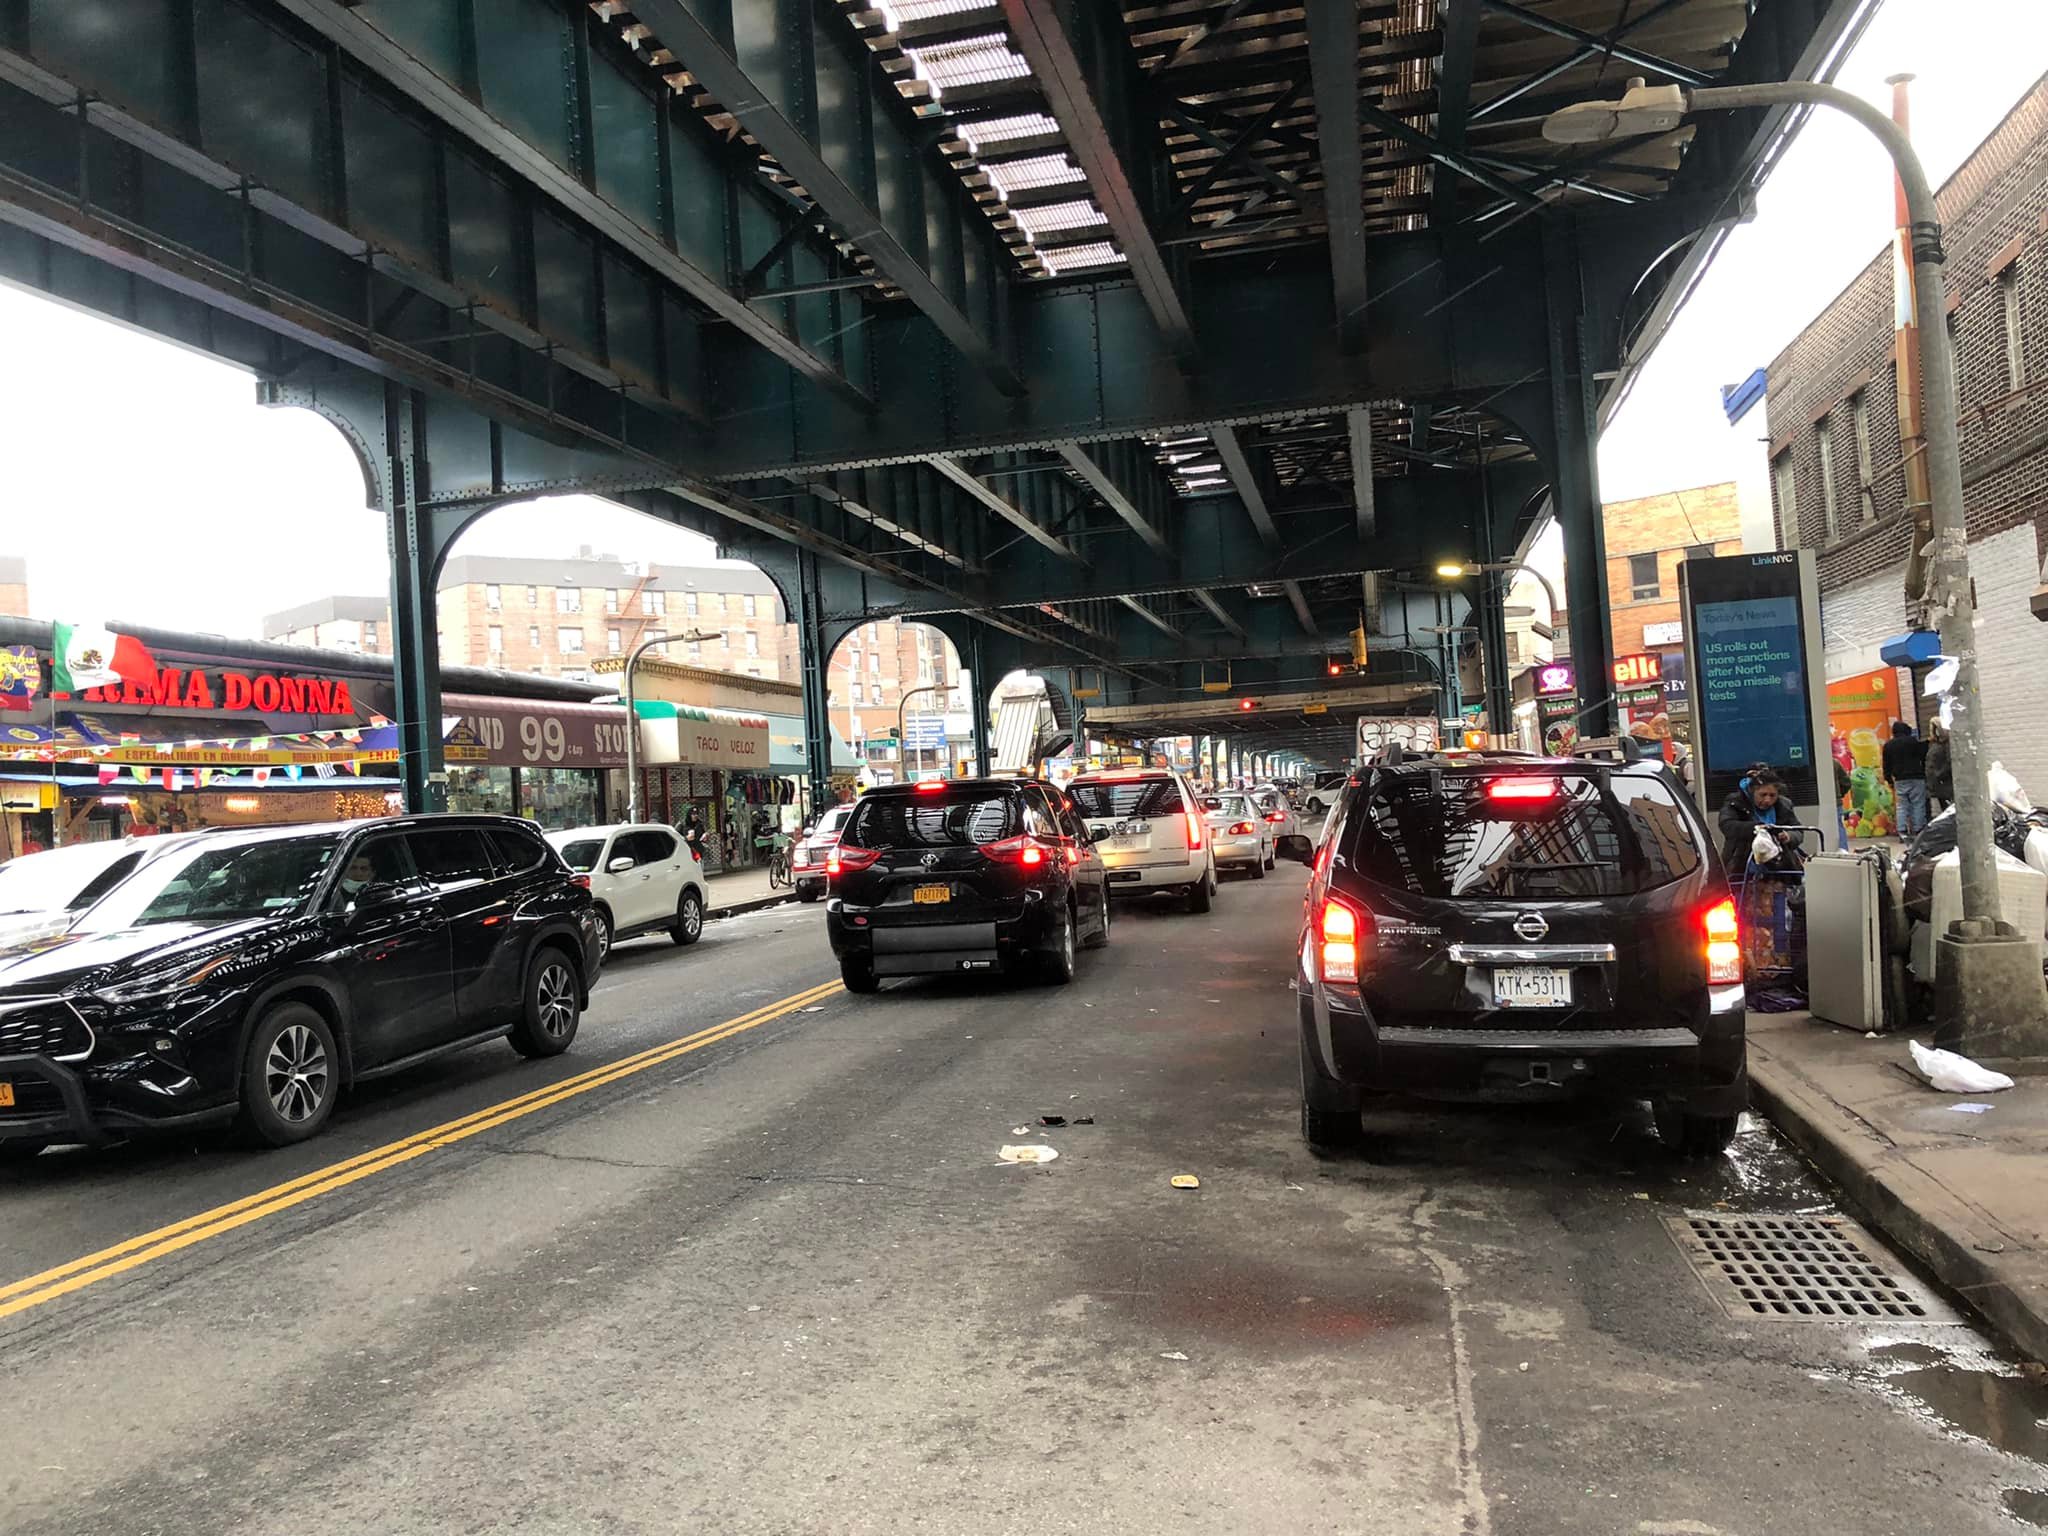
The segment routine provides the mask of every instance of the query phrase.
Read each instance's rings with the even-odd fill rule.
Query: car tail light
[[[1487,784],[1486,795],[1494,801],[1525,802],[1545,801],[1556,798],[1560,788],[1554,779],[1496,779]]]
[[[587,874],[572,874],[571,883],[576,886],[586,890],[591,889],[592,885],[591,877]]]
[[[1369,927],[1357,909],[1337,898],[1327,897],[1323,902],[1319,916],[1319,973],[1322,981],[1355,985],[1359,978],[1359,943]]]
[[[854,847],[842,842],[833,849],[827,857],[826,870],[828,877],[836,876],[844,872],[857,872],[871,867],[880,856],[880,851]]]
[[[1062,846],[1067,860],[1070,865],[1077,865],[1082,862],[1083,855],[1079,845],[1069,843]]]
[[[689,846],[691,855],[696,862],[701,863],[703,859],[703,856],[701,848],[693,844]]]
[[[1266,814],[1265,821],[1276,823],[1283,822],[1287,819],[1285,811],[1274,811]]]
[[[1709,983],[1737,983],[1743,980],[1739,927],[1735,905],[1732,899],[1724,899],[1705,910],[1701,919],[1705,942]]]
[[[1203,824],[1201,818],[1193,812],[1185,813],[1187,833],[1187,845],[1190,850],[1197,850],[1203,847]]]
[[[941,779],[921,780],[915,786],[916,792],[935,792],[944,790],[947,786],[945,780]]]
[[[1038,868],[1045,864],[1050,849],[1033,836],[1020,835],[983,845],[980,851],[986,856],[1000,862],[1013,863],[1026,868]]]
[[[1254,824],[1248,821],[1240,821],[1231,825],[1228,830],[1230,836],[1244,836],[1253,834],[1256,830]]]

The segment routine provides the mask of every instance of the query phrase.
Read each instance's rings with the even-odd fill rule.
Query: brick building
[[[331,595],[264,617],[262,638],[274,642],[347,651],[361,654],[390,655],[391,643],[388,599],[375,597]]]
[[[28,578],[26,561],[22,557],[0,555],[0,614],[28,617]]]
[[[1688,558],[1741,553],[1741,514],[1735,483],[1729,482],[1606,504],[1602,509],[1607,549],[1607,586],[1612,617],[1610,640],[1615,657],[1677,649],[1680,614],[1677,567]]]
[[[2041,793],[2048,785],[2048,628],[2034,618],[2028,601],[2041,580],[2042,535],[2048,531],[2048,78],[2042,79],[1940,190],[1951,333],[1956,338],[1964,481],[1989,753]],[[1772,495],[1780,543],[1818,550],[1827,673],[1834,680],[1877,669],[1883,642],[1909,629],[1904,577],[1912,525],[1906,504],[1893,363],[1893,279],[1890,252],[1881,252],[1786,348],[1769,368]],[[1869,195],[1889,201],[1892,189],[1879,183]]]

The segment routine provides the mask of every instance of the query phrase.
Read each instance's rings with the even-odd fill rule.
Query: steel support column
[[[984,671],[983,626],[977,622],[972,625],[970,644],[970,674],[972,685],[970,692],[970,723],[972,746],[977,775],[986,777],[994,771],[994,762],[989,737],[989,708],[992,692]]]
[[[805,550],[796,555],[798,595],[797,623],[806,763],[814,816],[831,804],[831,729],[828,704],[827,668],[831,654],[825,640],[823,617],[823,596],[818,554]]]
[[[1581,732],[1590,736],[1612,735],[1617,725],[1611,685],[1611,627],[1603,515],[1597,476],[1598,425],[1592,361],[1587,354],[1587,327],[1575,229],[1562,218],[1545,220],[1545,273],[1549,354],[1548,383],[1553,428],[1552,501],[1564,538],[1571,656],[1579,684]]]
[[[424,505],[428,495],[422,401],[416,392],[392,385],[386,389],[385,441],[388,457],[385,495],[390,561],[395,716],[400,750],[400,774],[406,811],[415,813],[444,811],[448,805],[441,725],[442,717],[436,585],[440,554],[432,511]]]

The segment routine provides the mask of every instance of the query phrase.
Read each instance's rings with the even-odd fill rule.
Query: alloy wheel
[[[574,1025],[576,1017],[575,987],[574,979],[565,963],[550,960],[543,965],[536,982],[536,1010],[540,1027],[549,1037],[559,1039],[566,1035]]]
[[[304,1025],[293,1024],[280,1031],[266,1054],[265,1089],[278,1116],[290,1124],[302,1124],[312,1118],[325,1102],[331,1071],[326,1050],[314,1032]]]
[[[683,903],[681,922],[686,938],[694,940],[701,934],[704,918],[701,902],[685,896]]]

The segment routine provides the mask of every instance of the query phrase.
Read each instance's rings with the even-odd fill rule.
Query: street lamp
[[[918,695],[943,691],[944,685],[935,684],[922,686],[905,692],[899,699],[897,740],[900,754],[907,752],[907,744],[904,737],[905,717],[905,709],[909,699]],[[906,762],[905,766],[906,778],[911,771]],[[923,749],[920,747],[920,759]]]
[[[623,697],[628,717],[627,725],[628,823],[640,822],[640,780],[638,760],[638,721],[634,690],[634,669],[641,655],[649,649],[673,643],[700,642],[718,637],[712,633],[694,631],[683,636],[662,636],[643,641],[628,654],[623,670]]]
[[[1562,607],[1554,586],[1548,577],[1532,566],[1521,562],[1492,562],[1467,564],[1447,561],[1437,565],[1436,572],[1439,577],[1453,581],[1469,574],[1527,574],[1543,588],[1550,606],[1550,615],[1553,626]]]
[[[1944,653],[1957,667],[1952,693],[1951,749],[1964,917],[1995,923],[2000,914],[1988,785],[1979,736],[1977,661],[1960,462],[1953,345],[1946,323],[1940,219],[1932,188],[1906,133],[1884,113],[1846,90],[1817,82],[1792,82],[1690,89],[1677,85],[1651,86],[1632,78],[1620,100],[1579,102],[1552,113],[1543,123],[1543,136],[1554,143],[1579,144],[1668,132],[1692,112],[1811,104],[1835,108],[1852,117],[1880,140],[1894,162],[1908,204],[1918,332],[1924,369],[1925,433],[1932,502],[1932,556],[1928,597],[1938,620]]]

